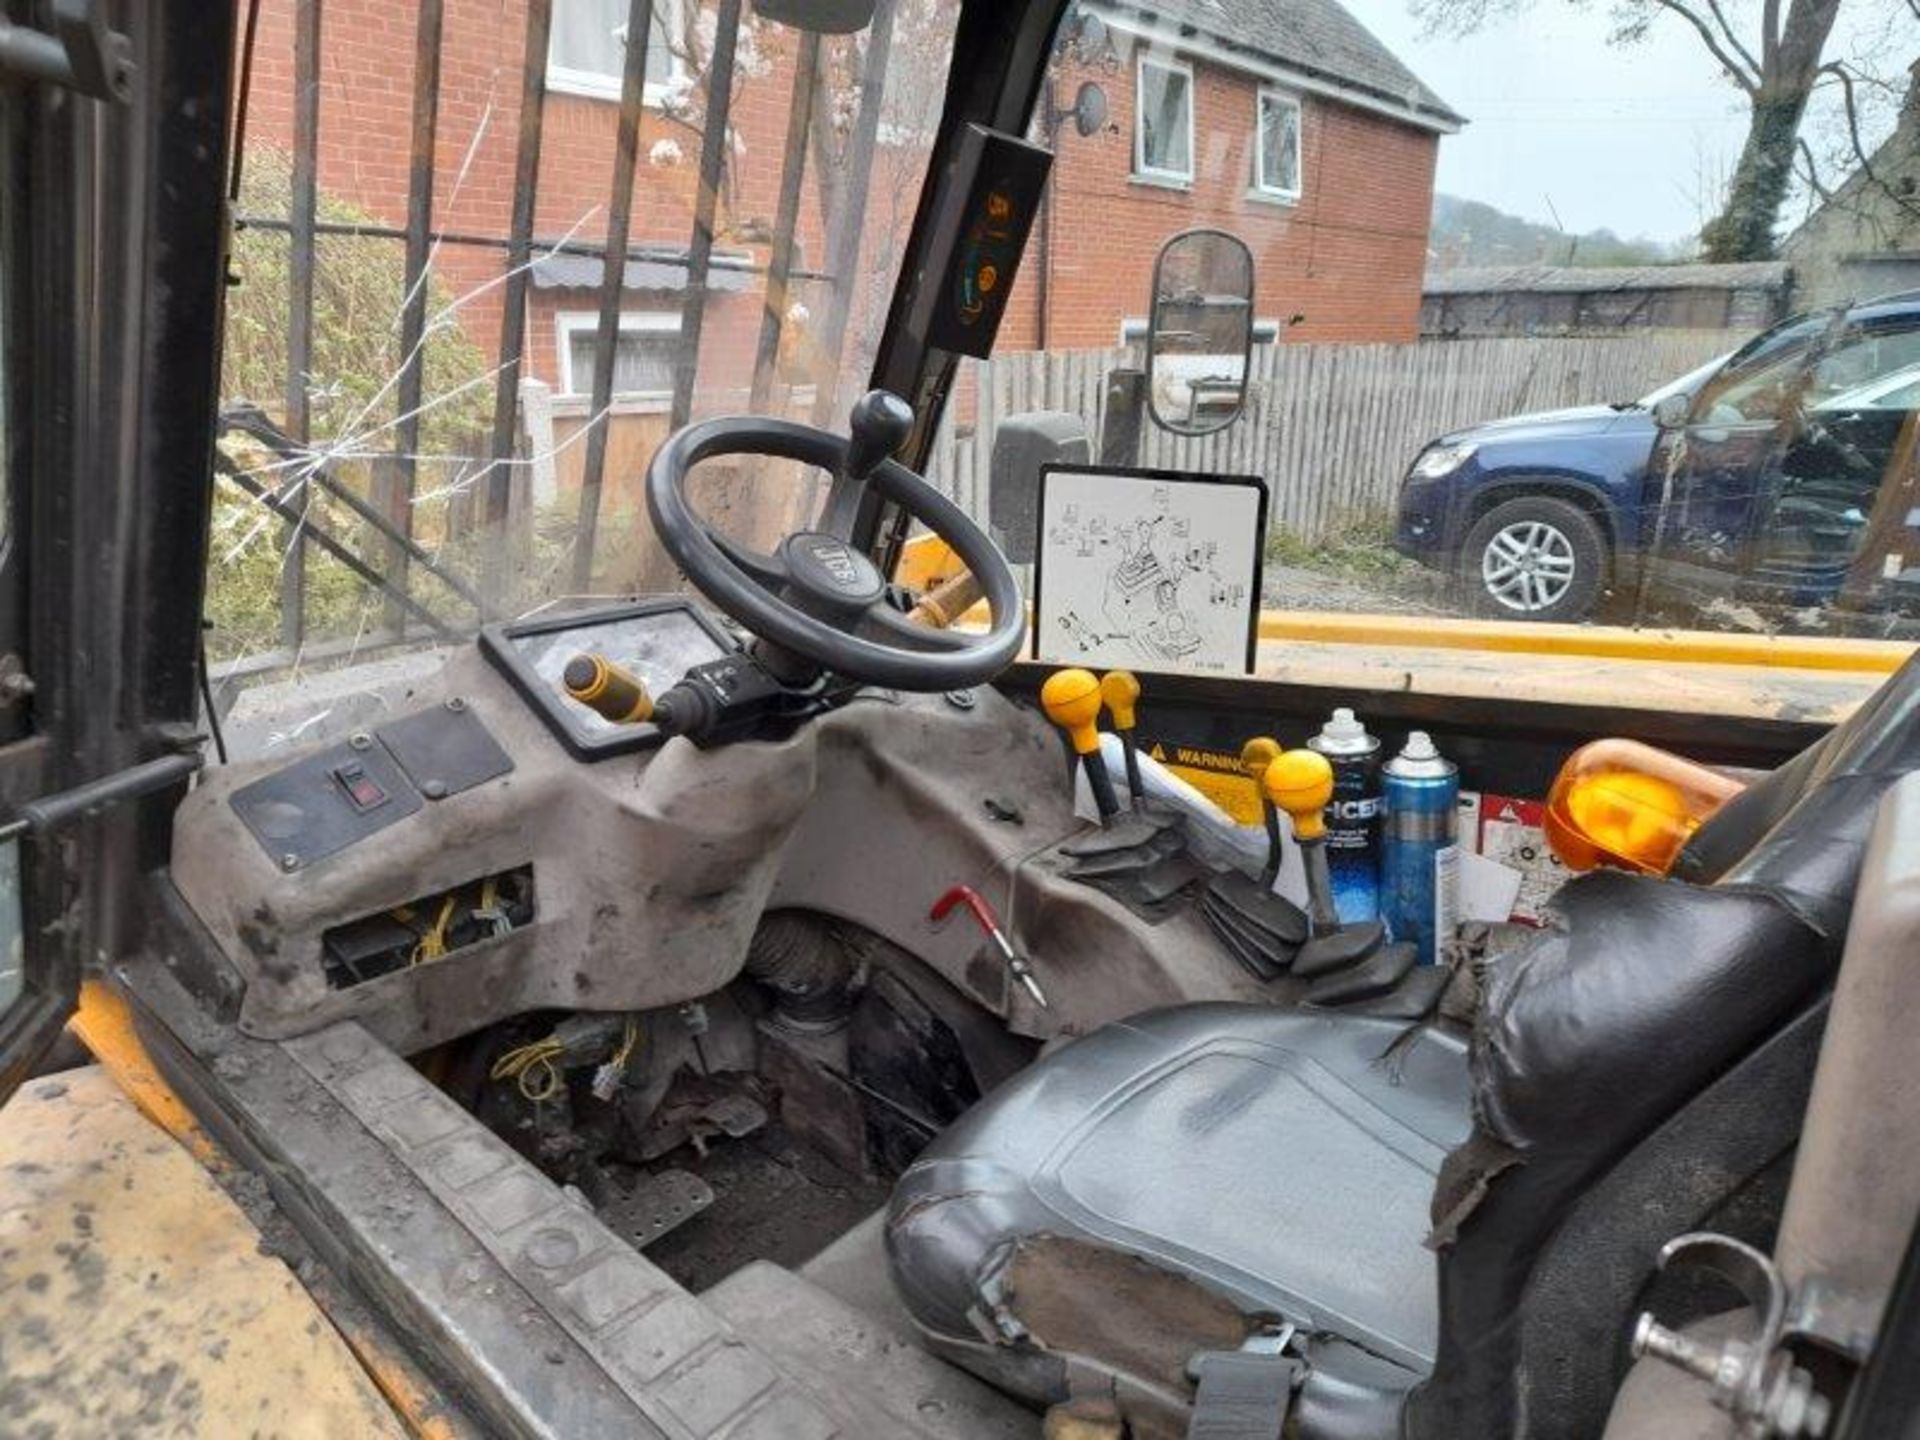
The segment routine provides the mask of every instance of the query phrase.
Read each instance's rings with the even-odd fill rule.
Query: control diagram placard
[[[1248,674],[1253,667],[1267,501],[1264,482],[1255,477],[1050,465],[1042,472],[1034,592],[1034,659],[1051,663]]]

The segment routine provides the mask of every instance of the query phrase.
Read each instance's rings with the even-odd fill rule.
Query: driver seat
[[[1094,1397],[1117,1402],[1136,1436],[1185,1434],[1193,1414],[1195,1361],[1217,1352],[1281,1348],[1296,1359],[1292,1433],[1304,1440],[1489,1436],[1597,1434],[1626,1356],[1626,1326],[1666,1238],[1705,1224],[1763,1242],[1776,1219],[1865,842],[1880,793],[1920,762],[1920,658],[1915,658],[1839,728],[1738,797],[1697,834],[1672,879],[1596,871],[1564,886],[1546,929],[1490,964],[1470,1044],[1442,1025],[1233,1004],[1186,1005],[1129,1018],[1051,1052],[961,1117],[901,1177],[890,1209],[886,1241],[896,1287],[931,1348],[1038,1406]]]

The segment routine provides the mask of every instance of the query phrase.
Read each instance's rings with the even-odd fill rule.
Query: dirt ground
[[[1400,615],[1450,616],[1464,613],[1460,607],[1448,600],[1446,578],[1436,573],[1366,576],[1332,573],[1307,567],[1269,562],[1263,573],[1262,598],[1264,608],[1314,610],[1341,613],[1382,613]]]

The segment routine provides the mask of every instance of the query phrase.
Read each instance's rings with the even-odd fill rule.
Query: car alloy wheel
[[[1575,549],[1569,537],[1557,527],[1536,519],[1518,520],[1495,532],[1488,540],[1481,556],[1481,578],[1487,594],[1499,605],[1516,613],[1533,614],[1552,608],[1564,598],[1573,583],[1576,570]]]

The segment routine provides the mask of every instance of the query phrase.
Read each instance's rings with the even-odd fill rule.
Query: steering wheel
[[[1017,655],[1025,634],[1025,613],[1013,572],[993,540],[960,509],[912,471],[888,457],[912,429],[913,411],[900,397],[876,389],[852,409],[850,439],[798,423],[764,417],[722,417],[684,427],[666,440],[648,466],[647,503],[657,535],[684,574],[705,597],[753,634],[821,668],[866,683],[927,693],[962,688],[990,681]],[[850,541],[858,501],[869,486],[951,546],[978,581],[990,611],[990,629],[981,636],[913,624],[889,604],[885,577]],[[771,555],[758,553],[713,531],[696,515],[687,498],[687,477],[698,462],[728,455],[757,455],[793,459],[843,478],[820,528],[789,534]]]

